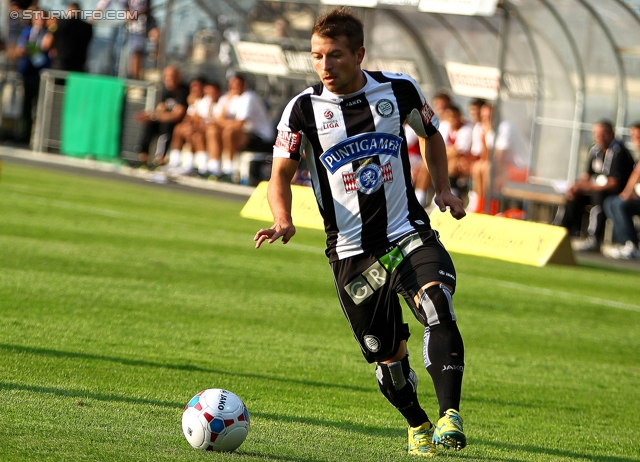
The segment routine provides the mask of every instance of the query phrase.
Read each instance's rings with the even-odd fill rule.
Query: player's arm
[[[445,212],[448,205],[452,216],[457,219],[463,218],[466,214],[461,200],[451,192],[448,176],[448,165],[446,149],[441,133],[437,132],[427,138],[420,137],[420,144],[422,154],[432,178],[433,185],[435,190],[435,197],[434,201],[441,211]]]
[[[273,159],[271,178],[269,182],[267,194],[268,201],[274,218],[274,224],[269,228],[259,230],[254,237],[256,243],[255,247],[259,248],[266,239],[271,244],[281,237],[284,245],[292,238],[296,231],[291,215],[292,199],[291,182],[297,170],[299,161],[287,158],[275,157]]]

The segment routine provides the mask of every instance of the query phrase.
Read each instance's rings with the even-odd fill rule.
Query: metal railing
[[[41,73],[41,79],[38,100],[37,113],[32,147],[34,151],[43,152],[59,152],[61,143],[62,114],[66,80],[69,73],[65,71],[53,70],[46,70]],[[120,157],[125,160],[137,160],[137,155],[134,151],[142,127],[135,119],[135,114],[140,111],[145,110],[151,111],[155,108],[157,95],[157,86],[153,83],[144,81],[125,79],[125,99],[123,108],[120,153]]]

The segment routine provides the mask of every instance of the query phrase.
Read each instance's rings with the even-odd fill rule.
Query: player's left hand
[[[434,199],[434,203],[437,205],[441,212],[446,212],[447,205],[450,209],[450,212],[453,217],[458,220],[462,218],[466,215],[463,205],[462,201],[449,190],[447,190],[440,193],[437,193]]]

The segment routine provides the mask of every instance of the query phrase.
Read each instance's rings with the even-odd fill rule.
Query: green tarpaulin
[[[124,81],[117,78],[79,73],[69,73],[66,81],[62,112],[61,143],[61,153],[77,157],[86,157],[90,156],[100,160],[110,160],[119,158],[121,126],[121,119],[125,88]]]

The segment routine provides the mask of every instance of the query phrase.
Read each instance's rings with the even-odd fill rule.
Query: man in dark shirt
[[[606,217],[603,211],[603,203],[606,197],[620,193],[626,184],[634,166],[634,161],[631,155],[622,142],[616,139],[612,125],[609,121],[603,120],[594,124],[592,131],[595,144],[590,152],[587,167],[584,172],[566,192],[566,204],[559,208],[554,224],[562,226],[571,231],[579,228],[582,221],[582,214],[586,207],[590,205],[588,233],[587,240],[578,247],[578,251],[599,251],[603,237]]]
[[[52,66],[55,69],[79,72],[85,72],[85,66],[88,47],[93,35],[93,30],[92,25],[82,20],[81,18],[79,5],[74,2],[68,5],[67,11],[73,14],[65,19],[59,19],[53,32],[54,46],[56,53]]]
[[[163,71],[163,87],[160,101],[155,110],[151,112],[143,111],[136,114],[136,120],[143,125],[142,135],[140,141],[135,149],[139,154],[139,160],[142,165],[146,165],[151,161],[153,165],[164,164],[164,157],[172,135],[175,125],[182,120],[188,107],[187,98],[189,90],[187,86],[181,81],[181,77],[176,67],[168,65]],[[152,139],[156,134],[160,135],[158,139],[156,152],[153,159],[149,159],[149,149]]]

